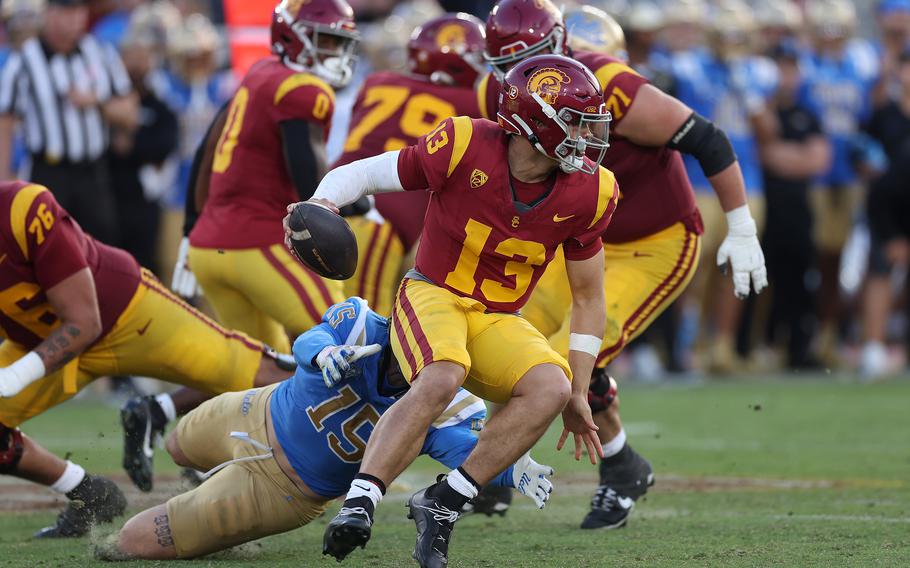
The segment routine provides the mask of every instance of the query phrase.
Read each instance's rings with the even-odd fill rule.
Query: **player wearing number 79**
[[[370,310],[365,300],[355,297],[331,307],[319,324],[296,340],[293,350],[298,367],[294,376],[278,385],[219,396],[187,415],[168,439],[167,448],[178,464],[215,472],[201,486],[136,515],[121,530],[113,550],[99,548],[98,556],[160,559],[191,558],[305,525],[322,513],[333,498],[344,493],[355,474],[374,425],[408,387],[389,345],[389,321]],[[460,389],[428,427],[421,452],[451,467],[459,465],[478,441],[474,431],[482,429],[486,408],[480,399]],[[515,487],[543,509],[553,487],[546,476],[553,471],[524,455],[493,480],[495,485]]]
[[[392,315],[391,346],[412,389],[380,419],[342,510],[325,530],[324,552],[341,559],[369,539],[374,509],[385,489],[416,457],[427,428],[461,386],[483,398],[503,405],[482,432],[477,446],[465,462],[442,481],[413,495],[408,505],[419,530],[415,557],[422,566],[446,566],[449,537],[462,506],[504,469],[531,448],[561,411],[564,419],[564,437],[573,434],[577,458],[586,444],[594,462],[599,449],[586,392],[604,327],[603,258],[600,237],[611,218],[620,194],[613,175],[599,165],[606,151],[609,120],[598,81],[584,66],[563,56],[530,57],[506,75],[498,123],[461,117],[446,120],[412,146],[362,160],[331,171],[318,187],[313,200],[328,206],[343,205],[375,191],[428,190],[431,196],[414,268],[401,283]],[[572,339],[568,362],[551,348],[543,336],[518,314],[558,246],[563,245],[573,297]]]

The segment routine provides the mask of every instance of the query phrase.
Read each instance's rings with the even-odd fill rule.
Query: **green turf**
[[[872,385],[803,380],[625,389],[621,404],[632,444],[654,462],[659,484],[638,507],[627,529],[592,534],[575,528],[586,511],[594,470],[554,451],[556,431],[552,430],[534,452],[538,460],[556,466],[556,492],[546,512],[535,511],[520,497],[506,519],[466,518],[458,523],[451,558],[452,567],[485,566],[648,566],[910,566],[910,380]],[[75,401],[27,424],[25,430],[58,452],[72,452],[72,458],[99,472],[119,470],[120,452],[115,410]],[[52,519],[50,512],[0,516],[0,566],[92,566],[89,539],[41,544],[27,539],[30,533]],[[306,528],[187,565],[196,566],[335,566],[320,554],[325,517]],[[381,505],[373,539],[366,551],[356,551],[345,566],[393,567],[414,565],[408,557],[413,543],[413,524],[404,517],[405,492],[399,490]],[[443,469],[423,460],[405,474],[404,483],[416,489]],[[159,472],[174,471],[159,454]]]

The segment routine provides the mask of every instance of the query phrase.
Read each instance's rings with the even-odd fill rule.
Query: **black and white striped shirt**
[[[98,42],[94,37],[87,35],[73,52],[65,55],[48,51],[38,38],[27,40],[19,51],[10,55],[0,74],[0,114],[18,114],[22,119],[27,147],[32,154],[51,163],[66,161],[73,163],[84,163],[98,159],[106,150],[108,143],[107,126],[102,116],[101,105],[113,97],[127,95],[131,89],[131,82],[116,51],[112,46]],[[80,109],[70,102],[69,93],[73,89],[95,95],[98,105]]]

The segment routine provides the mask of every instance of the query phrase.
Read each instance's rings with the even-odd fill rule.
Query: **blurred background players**
[[[326,169],[325,143],[334,110],[334,89],[350,82],[358,37],[351,9],[344,0],[315,0],[305,3],[286,0],[277,5],[272,22],[273,56],[260,60],[250,69],[234,96],[228,109],[219,115],[212,130],[206,143],[209,152],[198,173],[207,180],[207,195],[194,194],[199,217],[189,234],[188,263],[221,321],[266,341],[284,354],[290,351],[289,334],[296,336],[318,323],[324,310],[343,298],[340,282],[322,279],[301,265],[285,248],[281,220],[286,214],[286,204],[310,198]],[[179,292],[192,296],[193,288]]]
[[[459,116],[480,117],[473,85],[483,71],[484,28],[481,20],[466,14],[447,14],[431,20],[413,31],[407,47],[408,72],[377,72],[368,76],[354,104],[349,131],[342,156],[333,164],[333,168],[364,158],[413,145],[419,137],[431,130],[444,119]],[[375,195],[375,210],[366,216],[348,219],[358,238],[359,262],[357,273],[345,283],[345,295],[365,298],[381,315],[390,316],[395,291],[407,266],[402,265],[403,258],[416,249],[429,196],[425,191]]]
[[[770,62],[752,56],[751,42],[755,30],[750,7],[740,0],[722,0],[713,10],[705,30],[707,46],[677,53],[673,58],[674,93],[684,104],[713,121],[727,134],[737,157],[748,197],[749,208],[754,214],[758,228],[762,229],[765,209],[762,193],[762,183],[754,130],[758,120],[766,112],[765,101],[774,85],[774,70]],[[742,305],[734,296],[728,278],[721,278],[711,266],[724,237],[723,211],[700,164],[691,156],[686,156],[685,161],[689,179],[696,192],[697,203],[705,226],[703,266],[695,280],[692,293],[699,297],[702,312],[700,329],[705,336],[704,343],[709,346],[707,367],[713,372],[728,373],[739,370],[742,366],[735,353],[735,341]]]
[[[804,102],[810,106],[820,118],[824,133],[830,140],[833,152],[829,170],[818,179],[818,187],[812,192],[815,234],[821,283],[818,295],[820,329],[818,354],[827,365],[835,366],[839,364],[838,350],[842,309],[839,277],[841,253],[858,212],[863,190],[856,165],[861,160],[864,149],[859,135],[861,124],[868,119],[872,104],[872,91],[879,75],[879,59],[868,41],[854,37],[857,17],[855,8],[850,0],[808,0],[805,5],[811,44],[810,50],[801,61],[807,77]]]

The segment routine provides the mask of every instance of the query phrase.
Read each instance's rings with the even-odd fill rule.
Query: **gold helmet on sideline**
[[[807,0],[805,5],[806,19],[812,34],[817,37],[832,39],[844,38],[852,35],[856,25],[857,15],[853,3],[849,0]]]
[[[625,59],[626,45],[625,36],[622,28],[614,18],[604,11],[590,6],[581,6],[567,8],[563,15],[568,37],[568,45],[573,49],[607,54]]]

